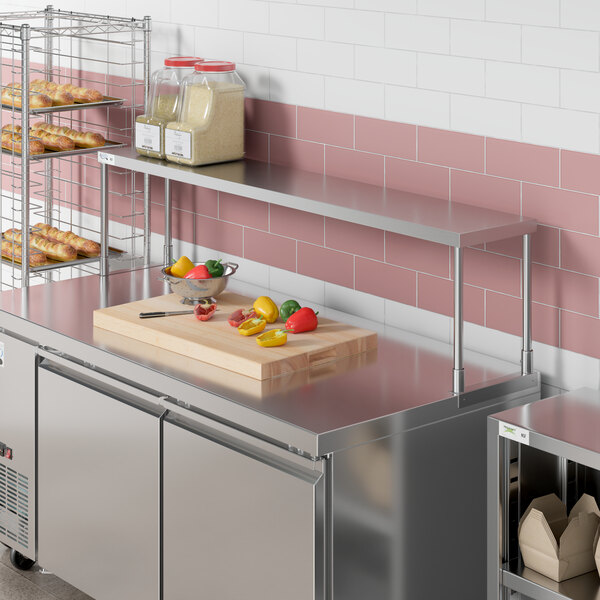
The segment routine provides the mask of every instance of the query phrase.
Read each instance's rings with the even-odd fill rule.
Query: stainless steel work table
[[[234,589],[230,597],[335,600],[434,598],[481,600],[485,591],[485,422],[487,415],[540,397],[539,374],[521,374],[519,366],[466,351],[466,390],[459,395],[450,391],[453,346],[323,308],[324,315],[376,330],[379,335],[378,349],[263,383],[93,327],[93,309],[166,293],[157,267],[99,277],[93,276],[1,293],[0,298],[0,341],[6,343],[5,368],[0,369],[0,384],[7,375],[11,410],[0,424],[1,435],[13,439],[19,427],[8,423],[23,408],[32,416],[34,400],[14,397],[25,378],[36,391],[37,421],[21,428],[30,449],[37,430],[38,547],[40,563],[101,600],[124,596],[110,586],[112,569],[130,559],[134,547],[141,591],[149,573],[182,598],[196,585],[197,566],[213,561],[200,579],[213,582],[215,598],[227,572],[234,587],[244,584],[234,573],[259,572],[265,582],[279,565],[286,571],[279,588]],[[113,505],[113,490],[147,508],[125,521],[117,514],[102,526],[94,516]],[[127,390],[152,402],[148,416],[103,394],[85,380],[102,381],[102,387]],[[147,542],[141,555],[138,540],[156,535],[156,510],[164,513],[164,569],[157,568],[158,544]],[[269,291],[233,281],[230,289],[252,296]],[[111,411],[125,411],[135,422],[118,424]],[[73,550],[91,541],[94,560]],[[160,497],[158,458],[164,450],[164,478]],[[247,488],[261,500],[247,505],[244,500]],[[33,466],[14,465],[33,480]],[[31,360],[18,366],[17,349]],[[63,482],[68,498],[57,492],[57,479]],[[290,577],[300,586],[288,591]],[[80,527],[69,527],[75,513]],[[104,472],[101,484],[93,468]],[[249,482],[248,468],[258,476]],[[40,362],[34,372],[34,354]]]
[[[520,518],[533,498],[551,493],[557,494],[570,509],[583,492],[597,496],[600,485],[600,391],[585,388],[504,411],[488,417],[488,600],[507,598],[512,590],[535,600],[595,600],[600,595],[600,580],[596,570],[558,583],[524,566],[518,552],[517,527]]]
[[[105,506],[82,485],[67,497],[55,494],[55,478],[98,485],[88,466],[105,469],[107,452],[115,469],[104,477],[102,489],[123,489],[139,498],[143,470],[147,500],[157,503],[164,518],[164,569],[156,566],[157,553],[138,559],[139,573],[151,571],[165,584],[165,597],[188,597],[199,565],[208,565],[201,578],[210,597],[244,597],[250,600],[343,600],[425,598],[481,600],[485,592],[485,423],[487,415],[540,398],[540,380],[532,370],[530,239],[537,223],[521,217],[254,161],[190,168],[138,157],[132,150],[101,152],[102,275],[0,294],[0,334],[9,346],[37,359],[34,381],[37,422],[30,431],[37,430],[40,561],[103,599],[132,595],[105,588],[112,575],[104,557],[110,554],[113,566],[128,560],[126,550],[110,551],[113,536],[89,524],[65,546],[63,533],[77,512],[82,523]],[[108,274],[109,164],[145,174],[145,198],[148,202],[150,174],[165,178],[165,263],[171,258],[171,179],[454,247],[454,338],[451,346],[323,308],[324,315],[378,331],[379,349],[262,383],[92,327],[92,310],[166,293],[156,268]],[[463,247],[522,235],[523,342],[520,367],[463,350]],[[112,524],[130,527],[129,548],[135,548],[137,538],[158,531],[155,519],[111,520]],[[88,571],[90,561],[71,549],[90,538],[105,572]],[[124,410],[134,421],[113,435],[113,412]],[[253,296],[271,292],[233,281],[230,289]],[[7,367],[1,375],[17,390],[20,373]],[[139,395],[150,414],[126,409],[128,400],[139,407]],[[251,590],[244,587],[244,573],[257,583]],[[246,487],[260,501],[245,503]],[[53,460],[57,446],[63,460]],[[270,579],[281,574],[277,588]],[[108,448],[103,441],[117,436]],[[133,483],[130,472],[141,473]],[[248,469],[258,476],[249,481]]]
[[[378,349],[306,371],[261,382],[93,327],[93,309],[165,294],[158,267],[114,274],[102,279],[92,276],[2,293],[0,297],[0,327],[75,357],[84,357],[86,362],[189,404],[217,418],[241,425],[264,437],[287,442],[315,457],[453,416],[499,395],[518,395],[539,385],[538,373],[521,376],[516,365],[474,353],[468,353],[467,391],[459,398],[451,392],[449,375],[452,365],[452,347],[447,344],[324,308],[322,314],[374,329],[379,333]],[[232,282],[231,290],[248,291],[248,285]]]

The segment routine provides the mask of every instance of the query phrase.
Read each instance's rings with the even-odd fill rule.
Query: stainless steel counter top
[[[490,400],[489,392],[482,396],[482,388],[497,385],[498,394],[515,393],[539,384],[538,374],[520,376],[518,366],[475,353],[465,352],[466,393],[459,398],[451,394],[452,349],[450,345],[323,308],[324,316],[354,323],[379,332],[378,350],[264,382],[258,381],[93,327],[92,314],[95,309],[168,293],[158,278],[159,268],[111,274],[106,280],[93,276],[0,293],[0,327],[90,363],[101,369],[142,384],[223,421],[236,423],[267,438],[281,440],[317,455],[453,416]],[[240,282],[231,281],[229,290],[249,293]]]
[[[456,247],[462,247],[509,238],[535,232],[537,225],[535,220],[492,210],[324,175],[252,160],[245,160],[202,167],[190,167],[138,155],[132,147],[113,151],[100,151],[97,158],[100,162],[172,180],[221,191],[300,210]]]
[[[574,391],[541,400],[531,404],[511,409],[491,416],[490,418],[516,426],[526,430],[532,434],[545,437],[567,447],[578,448],[590,451],[596,455],[600,455],[600,391],[588,388],[583,388]]]

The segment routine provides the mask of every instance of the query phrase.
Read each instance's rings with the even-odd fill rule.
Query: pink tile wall
[[[600,157],[556,149],[257,100],[247,100],[247,148],[249,157],[312,171],[405,190],[536,218],[541,226],[532,239],[533,271],[533,339],[600,358],[600,317],[599,313],[600,245],[599,227]],[[173,193],[178,225],[186,238],[190,237],[189,222],[182,221],[183,213],[196,213],[193,237],[198,244],[439,313],[452,315],[452,285],[451,254],[447,247],[234,196],[198,191],[182,185]],[[521,327],[521,238],[497,242],[465,251],[465,318],[471,322],[518,335]],[[161,216],[157,216],[156,230],[162,226]]]

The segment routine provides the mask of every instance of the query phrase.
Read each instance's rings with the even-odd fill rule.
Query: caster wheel
[[[14,567],[20,570],[29,570],[35,563],[35,561],[27,558],[17,551],[12,549],[10,553],[10,561]]]

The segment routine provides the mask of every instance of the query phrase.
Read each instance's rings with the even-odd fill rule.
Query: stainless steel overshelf
[[[488,407],[498,398],[513,399],[539,394],[538,374],[520,376],[516,365],[466,351],[466,393],[458,397],[452,393],[446,375],[452,364],[452,345],[320,307],[325,316],[375,330],[379,336],[378,350],[262,382],[124,337],[92,326],[93,310],[102,306],[110,306],[168,293],[159,279],[160,267],[112,274],[105,278],[85,277],[0,294],[0,326],[74,357],[80,357],[106,371],[175,398],[189,407],[228,423],[237,423],[265,438],[280,440],[317,456],[434,422]],[[266,291],[234,280],[230,284],[231,291],[257,296]]]
[[[292,168],[250,160],[245,160],[202,167],[189,167],[138,155],[132,147],[116,151],[102,150],[97,157],[100,162],[171,180],[226,192],[275,204],[455,247],[464,247],[533,233],[537,226],[535,220],[500,212],[463,204],[299,170]]]
[[[525,595],[533,600],[598,600],[600,596],[600,578],[597,571],[593,571],[571,579],[558,583],[530,569],[521,567],[514,563],[501,570],[502,583],[505,587]]]

